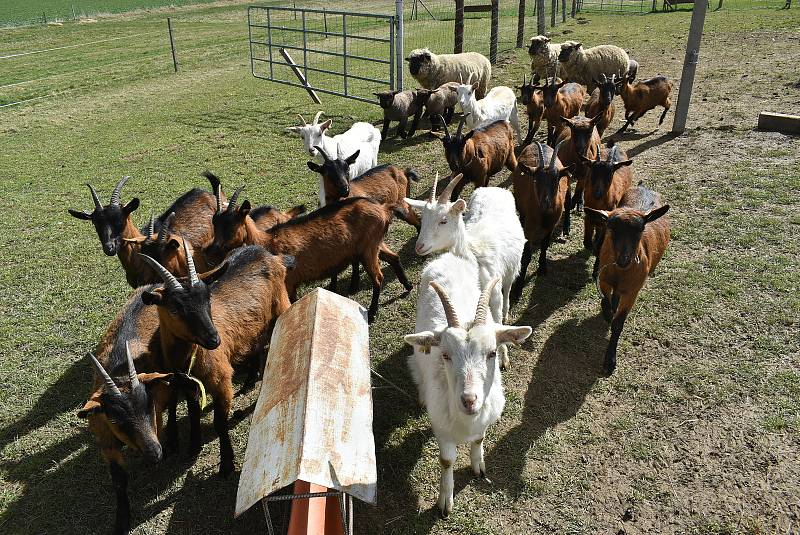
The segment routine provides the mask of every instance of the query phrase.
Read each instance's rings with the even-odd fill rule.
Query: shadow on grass
[[[569,320],[560,325],[544,344],[527,389],[520,423],[501,438],[487,456],[487,470],[496,487],[505,489],[513,495],[518,495],[525,490],[525,452],[549,429],[574,417],[584,402],[587,394],[600,376],[602,351],[605,346],[607,324],[597,315],[580,322],[576,319]]]

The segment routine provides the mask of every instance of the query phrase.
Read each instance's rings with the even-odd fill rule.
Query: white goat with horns
[[[450,203],[451,192],[463,175],[453,177],[437,199],[436,194],[437,173],[428,201],[405,198],[408,204],[421,211],[421,227],[416,243],[415,252],[422,256],[437,252],[447,251],[478,264],[480,286],[485,288],[492,279],[499,277],[502,282],[501,287],[491,295],[491,309],[493,318],[496,323],[507,321],[510,304],[510,290],[519,272],[525,241],[524,233],[516,213],[514,196],[506,189],[494,187],[477,188],[471,196],[468,205],[462,198]],[[507,348],[502,345],[499,350],[501,358],[501,369],[505,369],[509,363]],[[463,217],[466,209],[467,217]]]
[[[501,374],[496,356],[497,347],[502,344],[520,344],[530,336],[532,329],[526,326],[508,326],[495,324],[488,309],[490,296],[499,278],[492,280],[480,295],[476,286],[461,278],[457,263],[468,264],[448,252],[427,264],[424,271],[417,306],[416,333],[404,336],[406,343],[414,346],[414,353],[410,360],[410,365],[428,413],[440,450],[441,474],[438,507],[443,517],[449,516],[453,507],[453,470],[458,444],[470,443],[471,468],[476,477],[486,477],[483,444],[486,428],[500,418],[505,402]]]
[[[345,159],[349,156],[359,151],[357,159],[349,168],[349,175],[352,180],[377,165],[379,148],[381,141],[381,132],[371,124],[366,122],[356,122],[345,132],[332,137],[327,137],[326,132],[332,125],[332,118],[320,124],[319,119],[324,112],[320,111],[315,115],[313,123],[308,124],[302,116],[298,114],[301,124],[287,128],[286,131],[296,133],[302,138],[305,151],[318,163],[324,163],[324,158],[315,147],[321,147],[333,159]],[[319,180],[319,196],[320,206],[325,206],[324,184],[321,174]]]
[[[479,101],[476,97],[477,83],[471,83],[471,75],[466,84],[462,83],[449,89],[457,93],[459,103],[466,118],[466,127],[471,130],[501,120],[509,121],[518,139],[522,139],[520,129],[516,95],[513,89],[505,86],[497,86],[493,88]]]

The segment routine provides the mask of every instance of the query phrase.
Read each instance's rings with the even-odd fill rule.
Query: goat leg
[[[547,275],[547,258],[546,253],[552,239],[552,234],[548,233],[547,235],[543,237],[541,243],[540,248],[539,263],[537,271],[538,275]]]
[[[113,458],[110,462],[109,467],[112,479],[112,482],[116,497],[116,507],[114,529],[114,535],[128,535],[130,532],[130,506],[127,492],[128,480],[128,475],[124,468]]]
[[[234,458],[231,440],[229,434],[229,424],[228,419],[230,408],[230,400],[224,399],[214,399],[214,419],[213,423],[220,442],[220,466],[219,473],[223,478],[227,478],[234,470]]]
[[[470,443],[470,452],[471,466],[474,476],[477,478],[483,479],[490,482],[486,475],[486,471],[484,457],[483,444],[484,437],[483,437]]]
[[[383,121],[382,134],[381,140],[385,140],[388,138],[388,134],[391,120],[388,117],[384,117]]]
[[[332,292],[336,293],[337,292],[338,280],[338,274],[334,274],[331,278],[330,282],[327,289]],[[293,303],[296,298],[291,300]]]
[[[356,259],[352,264],[352,269],[351,280],[350,285],[348,291],[349,294],[355,294],[359,292],[360,288],[360,282],[359,263]]]
[[[414,134],[417,128],[422,112],[422,108],[420,108],[414,115],[408,136],[408,137],[412,137]]]
[[[659,125],[661,125],[662,124],[669,109],[668,107],[664,107],[664,110],[660,117],[659,121]]]
[[[524,245],[523,252],[521,259],[520,270],[519,274],[511,287],[510,297],[513,302],[517,302],[521,296],[522,291],[525,285],[527,269],[532,257],[532,252],[530,242],[526,241]]]
[[[199,400],[187,397],[187,409],[190,425],[190,446],[188,454],[190,458],[196,458],[200,453],[202,448],[201,437],[201,410]]]
[[[440,443],[440,461],[441,471],[439,497],[437,503],[441,517],[446,519],[451,514],[453,507],[453,492],[454,488],[453,465],[456,459],[457,452],[456,445],[452,443]]]
[[[451,123],[454,113],[455,107],[448,107],[450,108],[446,108],[445,118],[444,116],[445,121],[448,125]]]
[[[179,444],[177,424],[177,393],[173,393],[167,403],[168,414],[167,423],[165,430],[164,453],[165,457],[173,453],[177,453],[179,448]]]
[[[398,136],[404,139],[407,137],[406,131],[407,123],[407,117],[402,117],[399,121],[396,131],[396,136]]]
[[[372,254],[366,254],[362,256],[362,263],[365,269],[372,279],[373,287],[372,299],[368,311],[368,323],[373,323],[376,317],[379,303],[379,298],[383,281],[383,275],[381,270],[377,251]]]
[[[392,268],[397,277],[399,282],[404,286],[406,292],[410,292],[413,287],[407,278],[403,268],[401,264],[399,256],[393,251],[384,242],[380,244],[379,254],[379,258],[383,261],[387,262]]]
[[[612,374],[616,367],[616,362],[618,341],[628,314],[628,310],[623,310],[615,313],[611,326],[611,337],[606,351],[604,363],[604,373],[608,375]]]
[[[571,225],[571,218],[570,214],[572,207],[572,202],[573,197],[571,193],[569,183],[566,188],[565,201],[565,207],[563,211],[564,220],[562,227],[562,233],[564,237],[569,237]]]

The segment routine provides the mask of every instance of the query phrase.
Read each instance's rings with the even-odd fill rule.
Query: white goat
[[[436,180],[428,201],[405,199],[408,204],[421,211],[421,228],[417,238],[415,250],[417,254],[424,256],[435,252],[448,251],[478,264],[480,285],[485,288],[491,280],[500,276],[503,285],[492,295],[491,308],[494,321],[499,324],[507,321],[510,304],[510,290],[519,273],[522,254],[525,243],[524,233],[516,213],[514,196],[506,189],[494,187],[477,188],[471,196],[468,205],[462,198],[450,203],[450,197],[454,186],[461,179],[461,175],[456,175],[436,200]],[[507,369],[509,362],[506,346],[501,346],[501,369]],[[468,218],[462,217],[466,208]]]
[[[498,86],[491,89],[484,98],[477,100],[475,94],[478,84],[461,84],[450,89],[457,92],[460,105],[464,114],[468,114],[466,120],[467,129],[473,130],[481,126],[487,125],[499,120],[505,120],[510,122],[518,139],[521,139],[516,94],[511,88],[504,86]]]
[[[409,364],[428,413],[440,450],[441,474],[438,505],[442,517],[448,517],[453,507],[453,465],[456,459],[458,444],[470,443],[471,468],[476,477],[487,477],[482,447],[486,429],[500,418],[505,402],[501,374],[496,356],[497,345],[512,343],[520,344],[530,336],[532,329],[526,326],[508,326],[495,324],[488,310],[489,297],[500,278],[492,280],[480,296],[471,280],[462,277],[469,271],[469,263],[451,253],[445,253],[427,264],[423,271],[417,305],[416,333],[404,336],[404,340],[415,348]]]
[[[329,156],[334,159],[344,159],[360,150],[357,160],[349,167],[349,175],[352,180],[377,165],[379,148],[381,140],[381,132],[371,124],[366,122],[356,122],[344,133],[329,138],[325,133],[332,123],[331,119],[319,124],[319,119],[323,112],[319,111],[316,115],[312,124],[307,124],[302,116],[298,114],[302,124],[296,126],[288,127],[285,131],[299,134],[303,141],[305,150],[318,163],[324,163],[324,158],[315,147],[322,147]],[[319,185],[319,198],[320,206],[325,206],[325,200],[323,179],[320,174]]]

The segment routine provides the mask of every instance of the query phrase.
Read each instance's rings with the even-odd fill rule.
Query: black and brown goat
[[[611,123],[615,115],[615,107],[613,104],[613,99],[616,93],[616,75],[612,74],[610,80],[604,73],[601,80],[594,80],[597,87],[592,93],[588,102],[585,107],[585,115],[588,117],[600,117],[595,125],[598,131],[598,135],[602,138],[603,134]]]
[[[663,123],[665,117],[671,106],[670,94],[674,86],[673,82],[662,75],[632,84],[628,78],[624,76],[617,81],[617,91],[624,103],[626,124],[619,130],[620,134],[633,124],[647,112],[658,106],[662,106],[664,110],[659,119],[659,126]]]
[[[422,96],[415,90],[406,90],[404,91],[395,90],[377,93],[373,93],[378,97],[379,103],[383,111],[383,126],[381,134],[383,140],[387,139],[391,121],[400,121],[395,133],[403,138],[413,136],[417,128],[419,120],[422,114],[425,100],[427,100],[428,96]],[[408,117],[413,117],[412,123],[409,131],[406,132]]]
[[[590,168],[584,192],[584,207],[596,210],[602,210],[611,211],[617,207],[626,191],[633,185],[633,169],[629,166],[633,163],[621,147],[611,144],[604,155],[599,144],[596,149],[596,158],[593,160],[580,156],[584,164]],[[595,254],[599,254],[599,250],[602,245],[602,240],[604,229],[594,224],[592,218],[585,216],[584,233],[583,243],[586,248],[595,250]],[[593,269],[593,277],[596,278],[598,266],[598,256]]]
[[[555,77],[545,79],[545,84],[541,87],[545,109],[544,114],[548,127],[547,141],[549,145],[554,145],[564,127],[565,120],[578,115],[586,97],[586,92],[582,85],[572,82],[560,81]]]
[[[525,139],[522,144],[523,146],[528,145],[532,142],[533,137],[538,130],[545,111],[544,100],[543,94],[539,85],[539,74],[534,74],[529,82],[525,83],[525,78],[523,75],[523,84],[517,87],[521,94],[520,98],[521,102],[525,105],[528,117],[528,131]]]
[[[194,188],[180,197],[160,216],[154,220],[152,227],[148,224],[140,230],[133,223],[131,215],[139,206],[140,202],[137,197],[125,204],[121,204],[121,191],[129,177],[125,176],[115,185],[108,204],[103,206],[96,191],[88,184],[94,204],[94,210],[90,212],[69,209],[69,213],[79,219],[91,221],[94,225],[105,254],[109,256],[117,255],[125,271],[127,281],[132,288],[159,280],[149,267],[139,259],[140,242],[149,237],[145,232],[158,231],[172,212],[176,214],[171,224],[172,230],[188,240],[195,249],[201,250],[212,239],[211,217],[217,204],[218,197],[224,200],[224,196],[219,187],[219,183],[212,182],[212,188],[218,195],[213,194],[199,188]]]
[[[161,426],[161,417],[174,388],[173,376],[162,369],[160,344],[157,335],[158,315],[141,302],[141,294],[155,287],[145,286],[136,291],[107,329],[93,354],[88,355],[95,368],[92,390],[88,400],[78,412],[79,417],[87,419],[89,430],[94,436],[104,459],[108,462],[116,499],[114,534],[127,534],[130,530],[130,505],[128,497],[128,475],[126,471],[123,447],[127,446],[128,451],[139,453],[150,463],[156,463],[162,459],[162,447],[158,437]]]
[[[453,190],[451,199],[456,200],[467,183],[473,183],[475,188],[488,186],[490,177],[496,174],[505,166],[508,170],[513,172],[517,164],[513,131],[507,121],[500,120],[485,126],[477,128],[462,136],[462,131],[466,118],[466,114],[461,120],[455,135],[451,136],[444,120],[440,118],[445,130],[444,135],[436,134],[442,141],[446,158],[453,176],[462,173],[463,177]]]
[[[297,217],[268,229],[260,229],[248,217],[228,221],[230,228],[214,228],[228,237],[226,247],[234,248],[244,244],[255,244],[262,245],[275,254],[287,254],[296,258],[296,266],[287,276],[287,289],[293,302],[296,298],[297,287],[302,283],[316,281],[336,275],[357,260],[363,265],[373,282],[373,293],[368,315],[369,322],[373,321],[377,312],[378,300],[383,280],[379,260],[383,260],[390,264],[402,284],[408,292],[412,287],[405,275],[398,255],[386,246],[383,240],[395,210],[402,211],[397,205],[383,204],[375,200],[363,197],[348,197],[307,214]]]
[[[198,276],[187,249],[187,281],[182,283],[156,261],[146,256],[142,256],[163,279],[164,285],[143,292],[140,297],[145,305],[157,305],[161,349],[166,369],[181,372],[187,371],[196,350],[196,359],[191,370],[192,376],[201,381],[213,399],[214,427],[220,440],[220,475],[227,476],[234,471],[234,456],[229,434],[228,420],[233,398],[232,380],[234,367],[256,358],[260,361],[277,317],[290,306],[285,283],[287,268],[293,266],[293,259],[272,255],[262,247],[248,246],[234,251],[221,266],[210,272]],[[200,452],[200,408],[195,400],[188,404],[191,429],[191,452],[195,454]],[[170,399],[168,435],[174,431],[176,397]]]
[[[595,126],[600,119],[599,117],[587,118],[582,115],[572,118],[563,117],[564,123],[568,128],[562,130],[559,140],[564,141],[558,154],[559,158],[565,166],[575,165],[571,181],[576,183],[575,191],[571,196],[571,201],[567,207],[567,212],[576,206],[579,211],[583,204],[583,193],[589,173],[589,167],[581,158],[582,156],[591,160],[595,160],[597,147],[600,143],[600,137]]]
[[[537,142],[522,149],[516,169],[512,175],[513,192],[526,240],[521,261],[520,273],[511,290],[511,299],[518,299],[525,284],[526,272],[532,256],[532,244],[540,244],[538,273],[544,275],[547,271],[547,263],[546,252],[551,242],[553,233],[563,214],[568,200],[570,167],[564,167],[558,158],[558,145],[554,150]]]
[[[599,257],[601,266],[599,274],[599,286],[602,296],[601,307],[604,318],[611,323],[611,335],[604,359],[604,372],[610,375],[616,367],[618,341],[626,319],[648,275],[652,274],[667,248],[670,237],[670,226],[668,220],[662,217],[670,207],[662,203],[660,195],[640,185],[628,190],[623,197],[618,208],[612,211],[586,209],[588,216],[595,219],[596,224],[605,226],[605,235]]]

